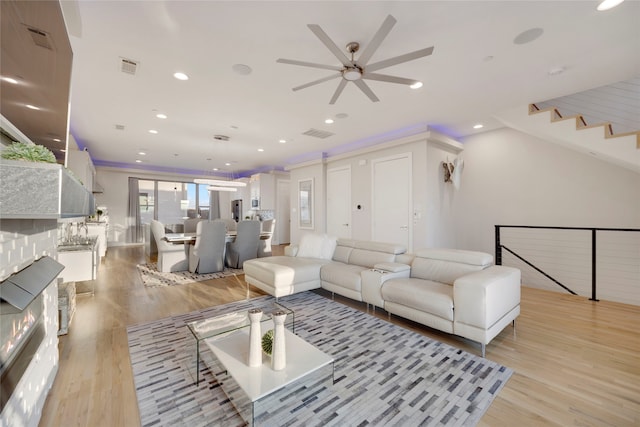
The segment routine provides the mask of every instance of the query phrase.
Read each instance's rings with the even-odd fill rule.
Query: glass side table
[[[233,312],[188,323],[187,328],[191,333],[195,340],[195,375],[193,375],[195,382],[195,386],[199,385],[200,377],[200,365],[201,359],[202,341],[209,338],[222,338],[236,331],[250,326],[250,322],[248,314],[248,308],[242,311]],[[263,315],[261,321],[263,325],[271,319],[270,314],[276,311],[285,311],[287,315],[285,322],[285,327],[295,333],[295,316],[294,311],[284,306],[280,303],[275,301],[262,305],[257,304],[250,308],[257,308],[262,309]],[[262,330],[263,335],[267,330]]]

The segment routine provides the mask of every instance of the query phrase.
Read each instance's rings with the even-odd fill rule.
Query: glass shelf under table
[[[250,322],[248,314],[248,309],[241,311],[232,312],[188,323],[187,328],[191,333],[195,341],[195,376],[192,371],[192,376],[194,377],[195,385],[199,385],[200,378],[201,346],[203,340],[216,337],[222,337],[233,332],[250,326]],[[284,311],[287,315],[285,322],[285,327],[295,333],[295,316],[294,311],[284,306],[280,302],[271,301],[266,304],[257,304],[250,308],[255,308],[262,309],[263,313],[261,321],[263,323],[271,320],[271,313],[278,311]]]

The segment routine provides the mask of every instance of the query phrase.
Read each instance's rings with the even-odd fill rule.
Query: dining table
[[[163,239],[171,243],[178,244],[194,244],[196,240],[196,232],[190,232],[188,233],[166,233]],[[225,239],[226,243],[235,241],[237,233],[236,231],[227,231],[226,234]],[[271,235],[271,233],[261,232],[260,235],[260,240],[267,240]]]

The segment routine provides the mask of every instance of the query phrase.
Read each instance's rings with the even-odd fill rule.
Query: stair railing
[[[521,255],[501,243],[501,229],[508,228],[531,229],[562,230],[582,230],[591,232],[591,296],[590,300],[598,302],[597,295],[597,232],[602,231],[627,232],[640,232],[640,229],[630,228],[610,228],[588,227],[571,227],[549,226],[504,225],[495,225],[495,261],[496,265],[502,265],[503,257],[503,249],[511,254],[535,270],[540,273],[571,294],[576,295],[578,294]]]

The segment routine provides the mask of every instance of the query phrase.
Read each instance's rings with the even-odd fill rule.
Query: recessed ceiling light
[[[8,77],[3,77],[2,79],[7,82],[13,84],[18,84],[18,81],[15,79]]]
[[[224,164],[227,166],[231,166],[231,163],[227,162]]]
[[[60,142],[62,141],[58,138],[54,138],[53,141],[56,142]]]
[[[519,45],[530,43],[540,37],[545,31],[541,28],[533,28],[523,32],[519,34],[514,38],[513,43]]]
[[[236,73],[240,75],[249,75],[252,71],[251,67],[248,66],[244,64],[235,64],[232,66],[232,70]]]
[[[156,113],[156,117],[160,119],[166,119],[167,117],[168,116],[162,113],[158,113],[157,115]]]
[[[30,104],[26,104],[25,106],[30,109],[35,110],[39,110],[39,108]]]
[[[419,81],[418,81],[409,86],[412,89],[418,89],[422,87],[423,85],[423,83]]]
[[[152,129],[148,131],[149,133],[154,134],[158,134],[158,131],[154,129]]]
[[[329,118],[328,120],[327,118],[324,122],[327,124],[333,124],[334,122],[334,120]]]
[[[285,139],[281,139],[280,138],[279,143],[283,144],[287,142]]]
[[[137,153],[139,154],[140,155],[144,156],[148,153],[141,151]]]
[[[264,152],[264,149],[262,148],[260,148],[256,150],[259,152]]]
[[[622,3],[625,0],[603,0],[598,4],[597,9],[599,11],[605,11],[615,7]]]
[[[142,163],[142,160],[138,159],[136,159],[135,162],[138,163]]]
[[[483,124],[477,124],[472,127],[475,129],[479,129],[483,128]]]
[[[189,77],[185,74],[181,72],[177,72],[173,75],[176,79],[180,80],[185,81],[189,79]]]
[[[216,171],[220,170],[218,169],[220,168],[214,168],[211,170]]]

